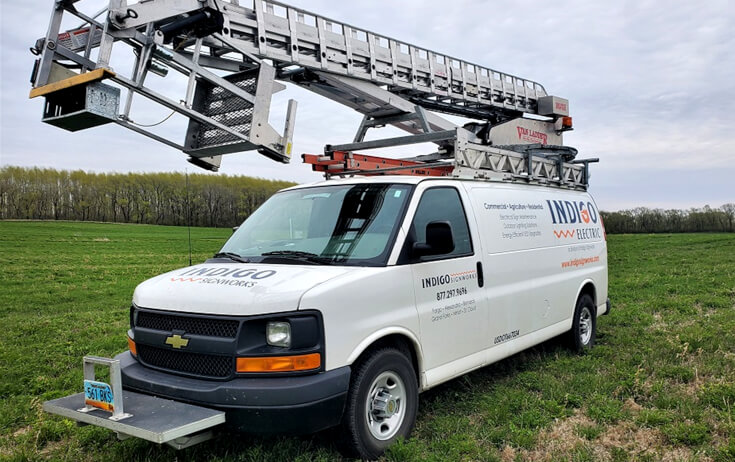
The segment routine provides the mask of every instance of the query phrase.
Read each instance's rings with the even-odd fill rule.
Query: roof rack
[[[532,184],[569,189],[586,190],[590,181],[589,164],[599,162],[599,158],[575,160],[576,150],[570,147],[542,145],[516,145],[499,147],[489,146],[478,142],[474,134],[462,128],[432,134],[432,141],[443,141],[444,149],[432,155],[403,159],[396,159],[352,153],[352,150],[397,146],[426,141],[428,137],[414,136],[328,147],[324,155],[303,154],[304,163],[312,165],[312,170],[324,173],[326,178],[355,176],[402,175],[462,178]]]

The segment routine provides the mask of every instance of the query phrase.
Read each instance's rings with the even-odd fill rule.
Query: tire
[[[341,453],[347,457],[371,460],[379,458],[389,446],[401,437],[407,438],[414,428],[418,406],[418,384],[413,366],[405,353],[392,348],[382,348],[371,352],[354,367],[347,400],[337,442]]]
[[[575,352],[582,353],[592,348],[596,339],[596,307],[591,296],[587,294],[583,294],[578,300],[575,309],[573,320],[572,328],[569,334],[569,342],[571,347]]]

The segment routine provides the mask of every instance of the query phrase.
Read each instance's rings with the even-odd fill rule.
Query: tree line
[[[230,227],[240,223],[278,190],[294,185],[293,183],[240,176],[193,174],[173,173],[95,173],[38,168],[26,168],[7,166],[0,169],[0,219],[28,219],[115,222],[166,225],[186,225],[190,214],[191,226]]]
[[[611,234],[632,233],[680,233],[703,232],[735,232],[735,203],[728,203],[718,208],[713,208],[707,205],[702,208],[692,208],[687,210],[665,209],[651,209],[642,207],[614,212],[601,212],[607,233]]]
[[[276,191],[293,185],[293,183],[240,176],[193,174],[187,175],[180,173],[97,173],[7,166],[0,169],[0,219],[29,219],[116,222],[167,225],[186,225],[189,210],[192,226],[230,227],[239,224]],[[639,208],[614,212],[601,212],[608,233],[672,233],[695,232],[735,232],[735,203],[729,203],[717,208],[706,207],[686,210],[670,210]]]

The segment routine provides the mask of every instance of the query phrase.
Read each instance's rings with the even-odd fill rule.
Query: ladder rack
[[[515,182],[570,189],[587,190],[589,183],[589,164],[599,162],[599,158],[575,160],[576,150],[559,146],[526,145],[522,150],[515,147],[499,148],[476,143],[473,134],[458,127],[453,133],[446,132],[442,134],[444,139],[450,142],[454,157],[448,159],[444,153],[427,156],[420,156],[426,160],[410,159],[393,159],[341,151],[327,151],[324,156],[307,154],[302,156],[305,163],[311,164],[314,171],[323,172],[328,180],[332,176],[345,177],[358,175],[377,176],[389,174],[396,175],[468,178],[492,181]],[[376,147],[365,141],[363,149]],[[399,141],[392,145],[402,145]]]

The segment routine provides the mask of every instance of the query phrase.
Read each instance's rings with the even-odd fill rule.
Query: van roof
[[[433,181],[450,181],[473,182],[484,184],[492,184],[501,187],[529,188],[528,187],[543,189],[548,192],[564,192],[568,193],[573,192],[589,195],[589,191],[582,191],[569,188],[549,188],[548,186],[537,184],[512,183],[500,181],[493,181],[480,179],[446,176],[442,177],[430,176],[388,175],[381,175],[379,176],[357,176],[346,178],[338,178],[299,185],[289,188],[283,190],[286,191],[318,186],[326,186],[350,184],[398,183],[403,184],[417,185],[422,182]]]
[[[298,189],[316,186],[325,186],[349,184],[382,183],[395,183],[410,184],[414,185],[426,180],[451,180],[457,178],[447,177],[425,177],[394,175],[386,175],[384,176],[358,176],[346,178],[337,178],[299,185],[286,189],[287,190]]]

